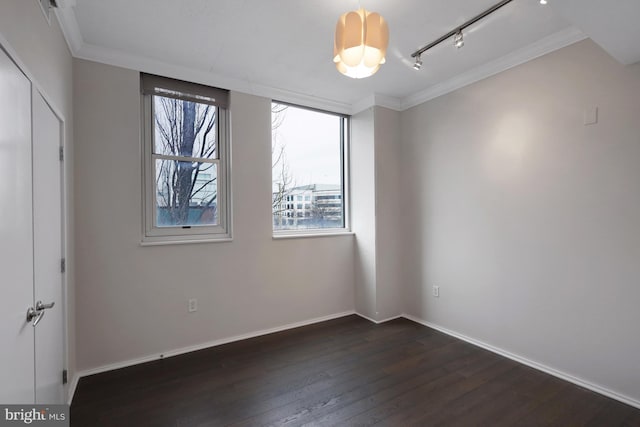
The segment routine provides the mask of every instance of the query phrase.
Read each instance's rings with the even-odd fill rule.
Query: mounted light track
[[[454,45],[456,48],[460,48],[464,46],[464,41],[463,30],[479,21],[513,1],[514,0],[503,0],[476,16],[430,43],[412,53],[411,57],[416,58],[420,58],[421,54],[438,45],[452,37],[454,38]],[[417,60],[413,67],[420,70],[420,66],[416,68]],[[546,0],[540,0],[542,4],[546,4]],[[420,65],[422,65],[422,61],[420,59]]]

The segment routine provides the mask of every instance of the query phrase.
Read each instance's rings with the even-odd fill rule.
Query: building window
[[[229,143],[227,106],[228,102],[228,91],[143,73],[141,77],[144,117],[144,221],[144,241],[153,242],[229,239],[231,235],[231,218],[229,190]]]
[[[274,102],[272,106],[272,208],[274,234],[287,234],[304,230],[304,234],[343,231],[348,229],[346,171],[348,150],[349,116],[319,111],[282,103]],[[305,214],[299,213],[293,222],[288,220],[282,201],[307,202],[295,203],[295,208],[308,210]]]

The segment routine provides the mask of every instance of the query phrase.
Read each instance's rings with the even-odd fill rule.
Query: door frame
[[[70,268],[68,245],[69,238],[68,234],[69,226],[70,199],[69,190],[70,163],[67,156],[69,143],[66,137],[67,131],[67,121],[62,111],[45,90],[6,39],[0,31],[0,50],[4,51],[31,83],[31,98],[36,93],[40,95],[60,122],[60,140],[62,149],[64,153],[64,159],[61,163],[61,216],[62,220],[61,231],[62,255],[66,261],[65,271],[62,275],[62,291],[63,299],[62,303],[63,317],[63,352],[64,370],[69,371],[69,312],[68,273]],[[77,383],[75,374],[73,379],[69,377],[65,386],[66,400],[70,405]]]

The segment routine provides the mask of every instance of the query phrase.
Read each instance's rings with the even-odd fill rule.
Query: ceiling
[[[574,26],[575,18],[592,32],[598,25],[598,19],[583,10],[586,3],[599,4],[598,0],[567,0],[563,8],[549,5],[543,6],[536,0],[515,0],[465,31],[465,46],[457,51],[448,40],[423,55],[423,70],[414,71],[411,53],[493,5],[498,0],[359,0],[366,9],[379,12],[389,23],[390,39],[386,63],[373,77],[355,80],[338,73],[332,61],[333,37],[337,18],[346,11],[359,8],[356,0],[67,0],[57,14],[73,54],[77,57],[198,82],[343,113],[354,113],[375,104],[402,110],[585,38],[585,32]],[[623,3],[636,3],[630,8],[638,9],[638,0],[617,0]],[[635,19],[628,24],[635,29]]]

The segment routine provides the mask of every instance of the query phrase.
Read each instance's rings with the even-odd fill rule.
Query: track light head
[[[422,66],[423,62],[422,62],[420,54],[415,57],[415,62],[413,66],[414,69],[416,70],[420,70]]]
[[[454,36],[454,46],[459,49],[463,47],[464,45],[464,37],[462,31],[463,30],[458,30],[458,31]]]
[[[546,5],[548,3],[547,0],[541,0],[538,2],[542,5]]]

